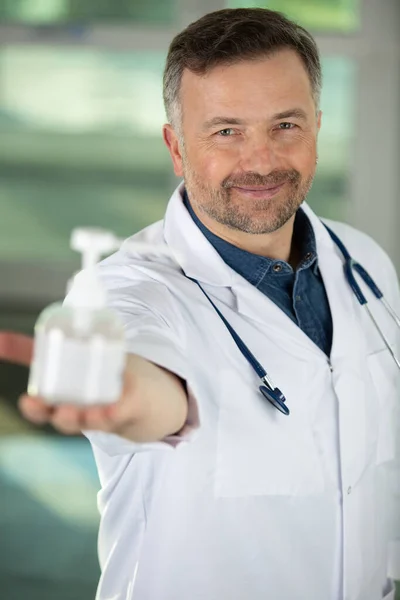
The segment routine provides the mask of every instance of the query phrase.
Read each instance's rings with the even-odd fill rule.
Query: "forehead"
[[[191,118],[199,119],[208,118],[216,112],[219,114],[222,109],[246,112],[250,115],[254,110],[275,113],[295,105],[301,106],[306,110],[313,107],[313,100],[311,86],[308,73],[300,57],[294,51],[284,49],[264,58],[259,58],[252,60],[245,60],[229,65],[218,65],[202,76],[187,70],[183,72],[180,95],[184,116],[190,114]]]

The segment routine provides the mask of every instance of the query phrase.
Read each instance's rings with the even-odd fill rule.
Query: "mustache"
[[[234,177],[230,176],[224,179],[221,186],[226,189],[233,187],[238,187],[255,186],[260,187],[277,185],[277,186],[283,183],[288,182],[294,185],[298,184],[301,180],[301,176],[299,172],[293,169],[289,170],[279,170],[273,171],[267,175],[261,175],[255,172],[244,173],[239,176]]]

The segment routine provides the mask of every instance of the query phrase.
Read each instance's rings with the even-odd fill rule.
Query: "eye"
[[[279,126],[278,126],[280,130],[288,130],[293,129],[297,127],[298,126],[294,124],[289,122],[284,122],[280,123]]]
[[[234,129],[230,128],[225,128],[225,129],[218,131],[217,134],[218,135],[222,137],[229,137],[235,133]]]

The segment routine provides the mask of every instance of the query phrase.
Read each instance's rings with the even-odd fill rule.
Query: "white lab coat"
[[[139,256],[126,247],[104,261],[99,269],[111,303],[125,321],[128,351],[139,354],[185,378],[189,391],[189,418],[182,434],[160,443],[138,446],[116,436],[95,432],[87,433],[94,450],[102,486],[98,499],[101,516],[99,554],[102,570],[97,600],[367,600],[394,599],[394,592],[388,574],[398,576],[395,560],[396,512],[390,498],[398,481],[394,479],[395,437],[399,411],[399,374],[396,366],[347,284],[343,272],[343,258],[317,217],[305,203],[304,209],[314,227],[320,268],[332,311],[334,335],[330,364],[323,352],[269,299],[225,264],[197,227],[181,201],[182,185],[172,196],[164,220],[145,229],[132,239],[158,244],[167,243],[176,259]],[[400,301],[396,273],[384,252],[367,236],[342,223],[329,223],[351,252],[367,268],[384,291],[389,302],[400,312]],[[285,417],[267,403],[258,391],[259,380],[237,348],[230,335],[197,285],[186,278],[180,269],[200,283],[286,396],[292,415]],[[368,290],[371,310],[394,346],[400,351],[396,327]]]

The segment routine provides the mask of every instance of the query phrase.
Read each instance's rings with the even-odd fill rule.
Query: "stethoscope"
[[[400,370],[400,362],[394,353],[387,338],[379,326],[368,306],[368,302],[356,280],[353,271],[357,272],[376,298],[382,302],[386,310],[400,329],[400,319],[384,297],[382,292],[368,273],[358,262],[353,259],[344,244],[332,230],[325,224],[324,225],[331,238],[342,254],[344,259],[344,270],[345,276],[353,292],[361,306],[365,307],[368,314],[377,331]],[[197,284],[227,328],[240,351],[261,380],[262,384],[259,389],[263,396],[277,409],[285,415],[289,415],[290,411],[286,404],[286,398],[280,389],[275,386],[271,378],[227,320],[196,279],[187,277]]]

